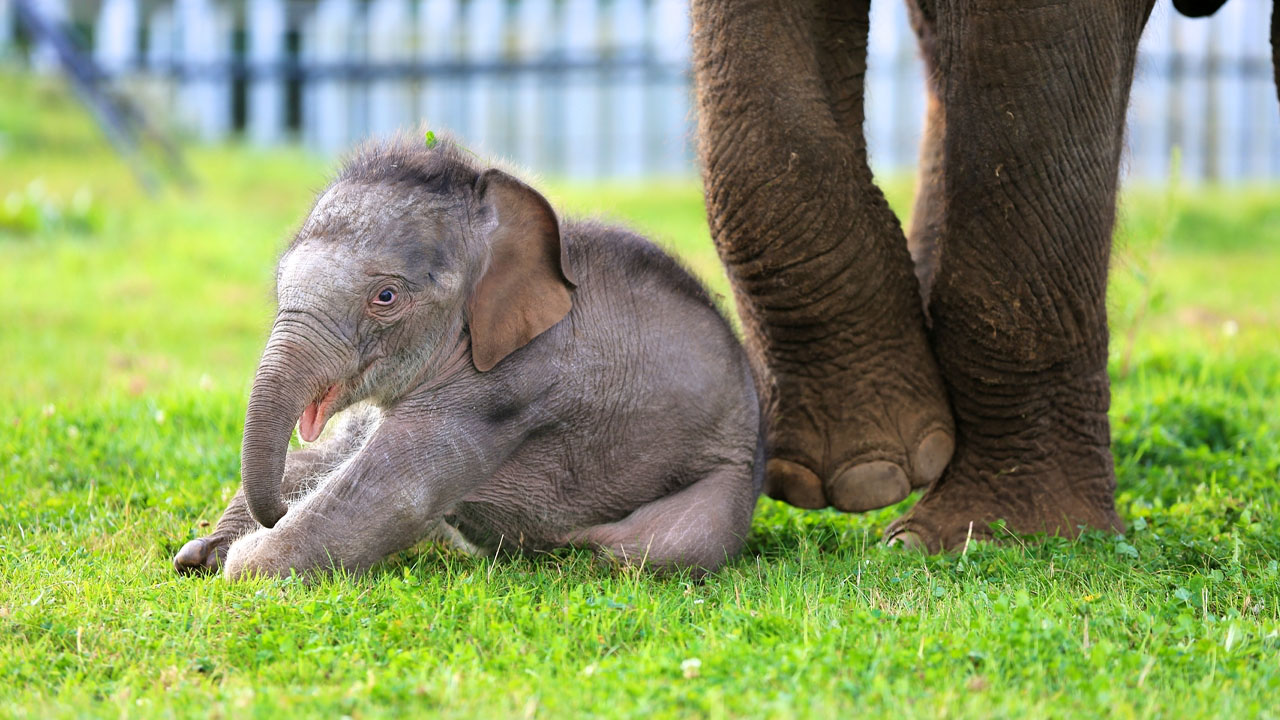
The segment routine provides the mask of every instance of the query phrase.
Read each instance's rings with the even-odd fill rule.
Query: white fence
[[[1188,180],[1280,180],[1280,109],[1273,75],[1269,34],[1272,0],[1230,0],[1210,19],[1190,19],[1177,14],[1169,0],[1159,0],[1143,37],[1131,98],[1124,169],[1132,178],[1163,179],[1170,174],[1175,147],[1179,150],[1181,174]],[[889,0],[874,4],[867,92],[867,132],[873,167],[897,169],[914,166],[924,108],[919,71],[903,2]]]
[[[693,164],[687,0],[32,0],[46,16],[69,25],[112,80],[199,137],[211,141],[239,135],[263,145],[298,140],[324,153],[336,152],[363,137],[418,125],[451,129],[479,150],[504,155],[542,172],[580,178],[690,173]],[[1231,0],[1212,20],[1181,19],[1165,1],[1156,9],[1143,44],[1130,115],[1128,172],[1151,179],[1167,176],[1174,146],[1181,148],[1183,174],[1193,179],[1280,178],[1280,113],[1272,80],[1267,32],[1271,0]],[[902,0],[874,3],[867,91],[867,131],[873,164],[882,171],[913,167],[924,107],[920,66]],[[0,0],[0,54],[16,54],[10,0]],[[51,70],[54,61],[46,48],[20,48],[34,69]]]

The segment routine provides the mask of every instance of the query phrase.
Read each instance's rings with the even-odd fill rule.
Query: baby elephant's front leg
[[[430,422],[407,422],[388,417],[356,455],[305,498],[293,505],[273,529],[259,529],[232,544],[224,568],[228,579],[247,574],[278,576],[339,568],[358,572],[366,569],[392,553],[411,547],[432,530],[433,522],[487,478],[510,453],[518,439],[496,436],[491,425],[466,418],[440,418]]]
[[[321,441],[304,449],[291,451],[287,454],[281,491],[290,499],[310,492],[322,478],[353,454],[377,422],[377,412],[368,407],[351,410],[336,424],[332,433]],[[210,534],[187,542],[173,558],[174,567],[180,573],[187,574],[218,571],[222,565],[233,541],[261,527],[250,514],[242,487],[235,494]]]
[[[174,568],[181,574],[215,572],[221,567],[229,548],[234,541],[260,527],[250,514],[244,496],[243,488],[239,488],[235,494],[210,534],[187,542],[173,558]],[[309,492],[322,477],[342,460],[322,450],[305,449],[290,452],[287,457],[282,487],[283,492],[288,496]]]

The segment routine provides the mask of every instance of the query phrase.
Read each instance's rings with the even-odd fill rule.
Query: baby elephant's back
[[[571,544],[598,547],[620,557],[644,557],[649,565],[714,569],[738,552],[747,533],[763,476],[760,408],[744,351],[709,296],[687,271],[652,244],[631,233],[593,224],[562,224],[565,257],[575,286],[569,315],[494,369],[492,379],[512,388],[543,387],[535,405],[515,412],[536,419],[537,427],[489,481],[457,506],[450,520],[471,542],[491,550],[508,538],[529,551]]]
[[[707,292],[687,270],[652,243],[630,232],[589,223],[565,225],[566,258],[578,283],[568,329],[572,329],[571,355],[582,370],[584,411],[594,417],[586,433],[604,444],[597,457],[579,457],[585,471],[629,474],[649,487],[620,487],[618,501],[643,501],[630,490],[646,496],[668,493],[704,475],[716,465],[741,462],[745,481],[759,487],[759,407],[751,374],[742,346]]]

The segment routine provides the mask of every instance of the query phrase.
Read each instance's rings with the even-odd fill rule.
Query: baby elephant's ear
[[[482,173],[475,186],[477,200],[495,215],[497,223],[489,236],[490,258],[488,268],[479,281],[469,302],[470,327],[473,363],[481,371],[489,370],[505,357],[557,323],[569,312],[574,281],[568,270],[557,218],[548,202],[529,186],[495,168]]]

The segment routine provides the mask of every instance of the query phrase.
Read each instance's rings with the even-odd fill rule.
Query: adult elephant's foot
[[[1115,480],[1105,476],[1081,477],[1078,470],[1055,467],[1014,466],[1006,472],[977,469],[962,450],[942,479],[908,513],[891,524],[885,534],[888,543],[931,553],[961,549],[971,540],[993,539],[999,541],[991,528],[992,523],[1002,519],[1008,532],[1017,535],[1037,533],[1073,537],[1088,529],[1122,531],[1124,527],[1110,499]]]
[[[942,368],[956,423],[957,451],[948,470],[911,511],[889,529],[890,540],[915,542],[932,551],[963,546],[972,522],[975,537],[989,534],[989,522],[1003,518],[1009,531],[1076,535],[1081,527],[1120,529],[1114,506],[1114,466],[1109,450],[1106,287],[1127,101],[1141,34],[1153,2],[1089,3],[1090,13],[1077,12],[1083,4],[983,0],[962,3],[936,3],[921,29],[937,103],[942,152],[925,153],[942,167],[931,174],[937,260],[929,300],[932,346]]]
[[[955,434],[940,375],[919,328],[905,324],[884,330],[899,336],[877,342],[865,341],[853,357],[815,362],[788,372],[786,366],[775,372],[775,406],[771,421],[770,456],[766,476],[766,490],[771,496],[805,508],[835,507],[846,512],[862,512],[900,502],[914,489],[926,487],[939,478],[952,455]],[[874,336],[875,328],[863,328],[862,337]]]
[[[891,545],[914,547],[931,553],[962,548],[971,539],[994,539],[991,524],[1002,519],[1009,534],[1045,533],[1075,538],[1084,529],[1122,531],[1124,526],[1114,507],[1115,481],[1105,411],[1105,382],[1093,392],[1102,405],[1084,413],[1078,411],[1091,401],[1088,388],[1068,387],[1062,390],[1078,394],[1074,408],[1053,410],[1038,416],[1032,412],[1006,422],[959,424],[960,441],[953,459],[942,477],[907,514],[891,524],[884,535]],[[968,412],[958,414],[958,419],[975,417]]]

